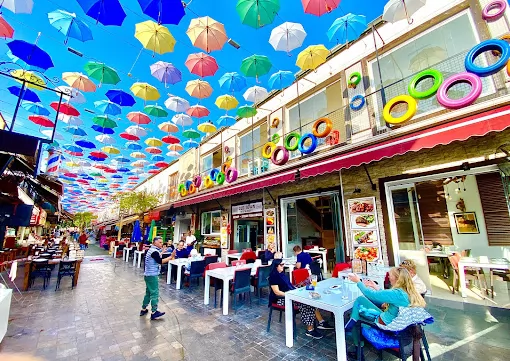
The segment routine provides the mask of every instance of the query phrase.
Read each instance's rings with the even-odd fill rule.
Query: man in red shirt
[[[82,232],[82,233],[78,239],[80,245],[80,249],[83,250],[85,250],[87,243],[88,237],[85,232]]]

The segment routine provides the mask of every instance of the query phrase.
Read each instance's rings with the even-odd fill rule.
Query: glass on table
[[[311,282],[313,287],[315,288],[317,285],[317,275],[312,275],[311,278]]]

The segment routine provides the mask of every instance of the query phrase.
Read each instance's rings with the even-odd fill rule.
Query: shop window
[[[201,218],[201,231],[202,235],[207,235],[220,234],[221,222],[221,211],[213,211],[207,212],[202,213]]]
[[[376,118],[379,122],[379,126],[384,127],[385,123],[382,117],[383,102],[380,90],[381,86],[381,73],[386,101],[403,94],[407,94],[407,89],[409,82],[413,76],[423,70],[432,68],[441,72],[445,78],[457,73],[465,72],[464,61],[466,53],[479,42],[471,16],[469,12],[464,12],[422,33],[394,49],[379,57],[379,68],[376,60],[369,63],[371,85],[373,90],[378,92],[372,97],[375,104]],[[417,115],[424,115],[442,109],[434,96],[426,100],[420,100]],[[470,85],[461,83],[452,87],[449,92],[449,96],[457,99],[462,97],[470,91]],[[493,93],[494,89],[491,77],[482,78],[483,83],[484,95]],[[429,89],[433,81],[432,78],[419,82],[418,90]],[[402,109],[395,108],[395,116],[401,115],[400,111],[405,112],[407,108],[402,105]],[[486,60],[484,56],[480,56],[476,61],[485,64]]]
[[[176,172],[169,176],[169,198],[170,200],[174,200],[177,199],[178,195],[177,188],[178,190],[178,180],[179,182],[178,176],[178,172]]]
[[[222,163],[222,154],[221,149],[218,149],[218,150],[207,155],[202,157],[200,168],[202,173],[208,172],[215,168],[220,168]]]
[[[261,154],[262,147],[267,141],[267,122],[264,123],[245,134],[239,137],[239,154],[237,167],[240,175],[256,175],[264,172],[269,169],[269,164],[268,160],[262,157]]]

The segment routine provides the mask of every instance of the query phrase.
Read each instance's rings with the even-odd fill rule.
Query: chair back
[[[75,260],[61,260],[59,264],[59,269],[58,271],[59,273],[64,272],[68,272],[75,271],[76,269],[76,265],[77,261]]]
[[[270,274],[271,268],[271,266],[262,266],[257,269],[258,274],[258,281],[257,285],[259,288],[269,286],[269,281],[268,279]]]
[[[206,268],[205,261],[206,260],[201,260],[197,261],[193,261],[191,262],[190,271],[190,276],[199,275],[202,276],[205,271],[205,266]]]
[[[247,263],[246,260],[234,260],[236,261],[232,261],[232,266],[234,266],[234,267],[238,265],[245,265]]]
[[[32,270],[36,271],[45,270],[49,269],[49,264],[47,259],[43,260],[45,261],[32,262]]]
[[[236,250],[235,250],[230,250],[229,249],[228,254],[236,254],[240,252]]]
[[[251,268],[246,268],[248,269],[236,270],[234,273],[233,289],[235,293],[238,292],[247,292],[251,291]]]
[[[456,253],[451,256],[448,256],[448,258],[450,262],[453,269],[458,272],[458,264],[460,260],[461,257],[460,254]]]
[[[352,267],[351,266],[349,263],[337,263],[334,268],[333,272],[332,273],[332,277],[338,278],[338,274],[343,271]]]
[[[253,251],[249,250],[249,251],[243,252],[240,258],[240,260],[253,260],[253,261],[257,259],[257,255]]]
[[[312,275],[316,275],[318,280],[318,281],[322,281],[324,278],[322,272],[321,266],[319,262],[315,260],[310,265],[310,270]]]
[[[212,263],[206,266],[206,270],[211,270],[219,268],[226,268],[227,266],[228,265],[224,262],[214,262],[216,263]]]
[[[253,252],[251,248],[246,248],[242,250],[242,253],[249,252]]]
[[[295,269],[292,273],[292,283],[293,285],[297,285],[302,283],[308,279],[310,275],[309,271],[306,269]]]
[[[206,256],[204,259],[206,267],[207,267],[207,265],[217,262],[218,257],[216,256]]]

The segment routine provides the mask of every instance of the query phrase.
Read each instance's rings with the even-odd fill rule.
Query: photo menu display
[[[265,249],[267,249],[269,244],[273,243],[277,249],[276,235],[277,231],[276,224],[276,209],[274,208],[264,209],[264,229],[265,245]]]
[[[354,259],[365,260],[371,262],[378,260],[381,256],[381,249],[375,197],[368,197],[364,198],[348,199],[348,217],[350,224],[352,244],[353,246],[353,255]]]

